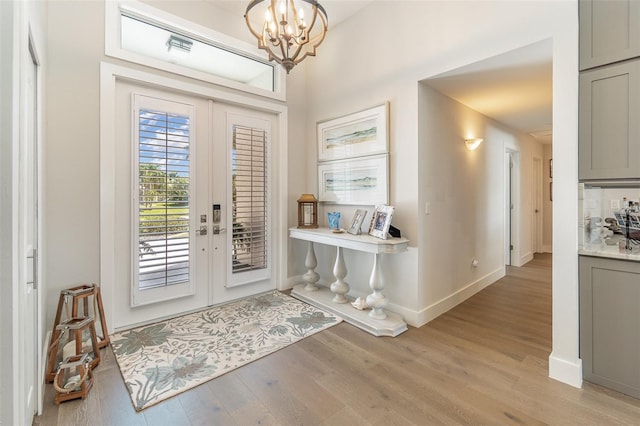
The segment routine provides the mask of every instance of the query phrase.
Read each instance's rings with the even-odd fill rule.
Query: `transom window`
[[[235,39],[143,3],[135,2],[120,3],[116,1],[106,1],[105,6],[105,54],[111,56],[228,87],[278,99],[284,100],[285,77],[281,69],[254,46]]]
[[[198,70],[269,91],[274,91],[274,65],[242,55],[209,42],[204,42],[162,27],[122,14],[121,19],[121,41],[123,49],[142,54],[197,70]]]

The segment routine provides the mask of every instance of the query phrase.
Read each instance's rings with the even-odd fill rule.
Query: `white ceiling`
[[[552,119],[552,42],[548,40],[530,45],[453,70],[426,80],[427,84],[440,92],[477,111],[516,130],[530,134],[543,143],[551,143]]]
[[[543,143],[552,143],[552,45],[550,40],[537,43],[459,68],[426,80],[428,84],[438,91],[479,112],[513,129],[530,134]],[[374,0],[320,0],[329,17],[329,28],[337,25],[355,14]],[[250,0],[204,0],[242,17]]]
[[[319,2],[327,13],[329,27],[335,26],[360,10],[373,0],[320,0]],[[216,5],[238,16],[244,16],[246,8],[251,0],[205,0],[205,1]]]

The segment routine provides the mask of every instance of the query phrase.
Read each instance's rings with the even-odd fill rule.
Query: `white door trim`
[[[532,253],[539,253],[543,252],[542,236],[543,226],[543,199],[542,195],[543,191],[543,161],[541,157],[535,156],[533,158],[532,195],[533,214],[532,229],[533,233],[532,238]]]

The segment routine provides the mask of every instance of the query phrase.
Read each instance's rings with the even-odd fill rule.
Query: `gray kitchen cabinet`
[[[579,79],[579,180],[600,179],[640,179],[640,95],[640,59],[582,72]]]
[[[640,56],[640,0],[579,0],[579,56],[580,70],[583,70]]]
[[[610,388],[635,397],[640,397],[640,262],[580,256],[580,354],[583,364],[583,376],[585,380]]]

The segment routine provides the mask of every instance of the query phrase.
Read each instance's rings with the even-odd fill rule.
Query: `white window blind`
[[[139,249],[138,272],[138,288],[141,290],[188,282],[190,267],[189,263],[190,171],[190,118],[187,116],[141,108],[138,113],[138,180],[139,184],[138,205],[138,243]]]
[[[268,232],[267,225],[268,221],[267,190],[268,181],[267,177],[267,134],[265,130],[243,126],[233,125],[232,181],[232,211],[233,215],[232,230],[232,273],[236,274],[268,268]]]

